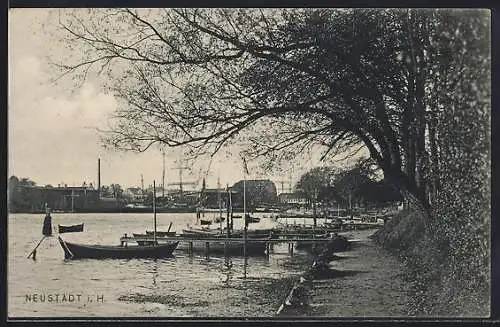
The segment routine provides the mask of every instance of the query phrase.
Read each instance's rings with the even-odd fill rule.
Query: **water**
[[[290,278],[301,273],[304,267],[293,263],[300,258],[300,253],[292,258],[287,255],[286,245],[274,247],[274,253],[269,257],[249,258],[246,267],[242,257],[223,258],[219,257],[190,256],[182,252],[174,252],[176,258],[168,259],[95,260],[91,259],[68,261],[63,260],[63,252],[55,236],[44,240],[37,251],[36,261],[26,258],[41,238],[43,215],[23,214],[13,214],[8,217],[8,313],[10,317],[148,317],[191,317],[256,316],[269,317],[274,315],[291,286]],[[52,226],[85,223],[85,232],[62,234],[63,238],[70,242],[90,244],[119,244],[119,239],[123,234],[142,233],[153,228],[152,214],[73,214],[53,213]],[[162,213],[157,215],[158,230],[167,230],[171,221],[173,230],[180,231],[189,224],[195,225],[195,214]],[[268,228],[275,224],[269,219],[263,219],[257,224],[252,224],[249,228]],[[244,220],[235,218],[235,228],[239,228]]]
[[[93,260],[89,259],[66,261],[56,236],[46,239],[38,249],[36,261],[26,258],[41,238],[43,215],[15,214],[8,217],[8,317],[269,317],[273,318],[299,276],[304,272],[311,258],[307,253],[296,250],[293,257],[288,256],[286,244],[275,245],[269,257],[249,257],[246,266],[242,257],[225,258],[212,256],[208,259],[201,255],[192,256],[176,250],[174,258],[168,259]],[[400,316],[403,312],[404,295],[399,274],[400,268],[397,260],[380,249],[364,237],[364,241],[351,251],[340,253],[351,258],[332,262],[332,268],[346,271],[361,272],[329,281],[323,286],[318,283],[313,295],[311,306],[305,313],[289,311],[286,315],[329,316]],[[119,244],[119,238],[125,234],[140,233],[153,229],[153,214],[73,214],[53,213],[52,226],[85,223],[85,232],[62,234],[63,238],[70,242],[89,244]],[[179,231],[195,224],[195,214],[162,213],[157,215],[158,230],[165,231],[172,221],[172,230]],[[265,218],[259,223],[250,225],[249,229],[272,228],[277,223]],[[288,223],[311,223],[312,219],[282,219]],[[240,227],[244,219],[234,219],[235,229]],[[352,231],[351,238],[360,239],[359,232]],[[372,232],[364,230],[363,235]]]

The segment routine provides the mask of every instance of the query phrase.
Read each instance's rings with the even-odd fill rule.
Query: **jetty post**
[[[244,257],[246,261],[247,240],[247,227],[248,225],[246,213],[246,176],[248,172],[248,169],[246,161],[244,157],[243,158],[244,170],[243,191],[243,211],[244,231],[244,242],[243,247]]]
[[[273,234],[271,230],[269,233],[269,240],[270,241],[266,242],[266,254],[269,258],[271,246],[272,242],[271,243],[272,236]]]
[[[193,253],[193,242],[191,241],[189,242],[188,243],[188,252],[191,256]]]
[[[228,195],[228,199],[226,203],[226,209],[227,213],[226,220],[226,233],[228,240],[230,237],[230,232],[231,234],[230,228],[231,230],[230,221],[230,216],[231,198],[230,194],[231,190],[230,191],[229,187],[227,183],[226,187]]]
[[[206,241],[208,242],[205,242],[205,255],[207,259],[209,258],[210,242]]]

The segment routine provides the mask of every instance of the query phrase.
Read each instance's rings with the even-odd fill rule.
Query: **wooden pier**
[[[244,243],[245,239],[243,238],[238,238],[230,237],[232,238],[216,237],[195,237],[173,236],[168,237],[156,237],[157,241],[177,241],[190,243],[191,242],[199,242],[218,243],[222,242],[231,243]],[[331,238],[319,237],[305,237],[283,238],[253,238],[247,237],[247,243],[293,243],[298,241],[317,242],[321,243],[328,242]],[[153,241],[153,237],[124,237],[126,236],[120,238],[120,241],[124,243],[141,241],[142,242],[146,242]]]
[[[245,237],[232,237],[228,238],[223,236],[215,237],[201,237],[179,236],[156,237],[156,241],[160,243],[165,242],[179,241],[178,249],[186,251],[190,254],[197,252],[203,252],[208,257],[210,253],[227,255],[231,254],[238,255],[242,255],[246,252],[249,256],[256,255],[269,255],[274,244],[279,244],[288,243],[288,253],[293,256],[294,249],[299,242],[307,243],[312,246],[324,244],[330,241],[331,237],[308,235],[300,237],[282,237],[247,237],[245,242]],[[131,242],[154,242],[153,236],[131,237],[125,236],[120,238],[123,245]],[[358,240],[348,240],[355,243]]]

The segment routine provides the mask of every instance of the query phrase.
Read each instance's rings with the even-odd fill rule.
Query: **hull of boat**
[[[211,225],[212,223],[213,222],[209,220],[205,220],[201,219],[200,221],[200,225]]]
[[[117,259],[144,258],[163,258],[172,256],[172,252],[176,249],[178,242],[170,242],[153,246],[113,246],[91,245],[85,245],[66,242],[60,238],[59,239],[60,244],[63,249],[65,255],[65,259],[81,259],[85,258],[98,259],[108,259],[106,258]]]
[[[227,230],[223,230],[221,234],[221,230],[212,230],[206,229],[208,230],[198,229],[183,229],[181,236],[196,237],[196,236],[203,237],[215,237],[219,236],[226,237],[227,233]],[[259,238],[269,237],[272,230],[247,230],[247,237],[252,238],[252,237]],[[233,237],[238,237],[242,238],[245,233],[241,230],[233,230],[230,235]]]
[[[174,236],[176,235],[176,232],[174,231],[156,231],[156,235],[157,237]],[[154,235],[154,231],[146,231],[146,235],[150,236]]]
[[[244,243],[225,242],[222,240],[220,241],[210,241],[208,248],[209,254],[213,254],[243,256],[244,254]],[[191,251],[199,253],[206,253],[207,249],[206,241],[200,241],[192,241],[192,249],[189,242],[180,242],[178,246],[178,250],[185,251]],[[248,242],[246,246],[246,252],[247,256],[262,256],[266,255],[266,244],[261,242],[258,243]]]

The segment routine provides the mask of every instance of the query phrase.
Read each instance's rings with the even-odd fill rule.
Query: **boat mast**
[[[227,234],[227,238],[231,237],[230,236],[230,207],[231,203],[230,190],[228,185],[227,183],[226,188],[228,192],[228,199],[226,203],[226,207],[227,211],[226,220]]]
[[[246,254],[247,230],[247,226],[246,207],[246,175],[248,171],[247,164],[245,159],[243,156],[244,169],[243,192],[243,211],[244,231],[244,258],[246,258]]]
[[[73,188],[71,193],[72,203],[72,208],[71,212],[74,213],[74,201],[75,193],[74,195],[74,190]]]
[[[97,187],[98,191],[98,198],[100,201],[101,197],[101,181],[100,164],[100,158],[98,158],[98,183]]]
[[[220,176],[219,176],[217,181],[218,195],[219,213],[219,221],[221,233],[222,233],[222,214],[221,199],[220,182]]]
[[[157,228],[156,211],[156,202],[155,197],[156,199],[156,194],[155,181],[153,181],[153,206],[154,224],[154,230],[153,234],[154,238],[154,245],[156,245],[157,241],[156,232],[157,234]]]
[[[229,207],[230,213],[229,213],[231,221],[230,222],[230,226],[231,232],[233,229],[233,214],[232,197],[232,188],[229,188]]]
[[[163,163],[162,180],[162,198],[164,201],[165,193],[165,152],[162,152],[163,158]]]
[[[144,200],[144,185],[143,174],[141,174],[141,190],[143,198],[143,202]]]

